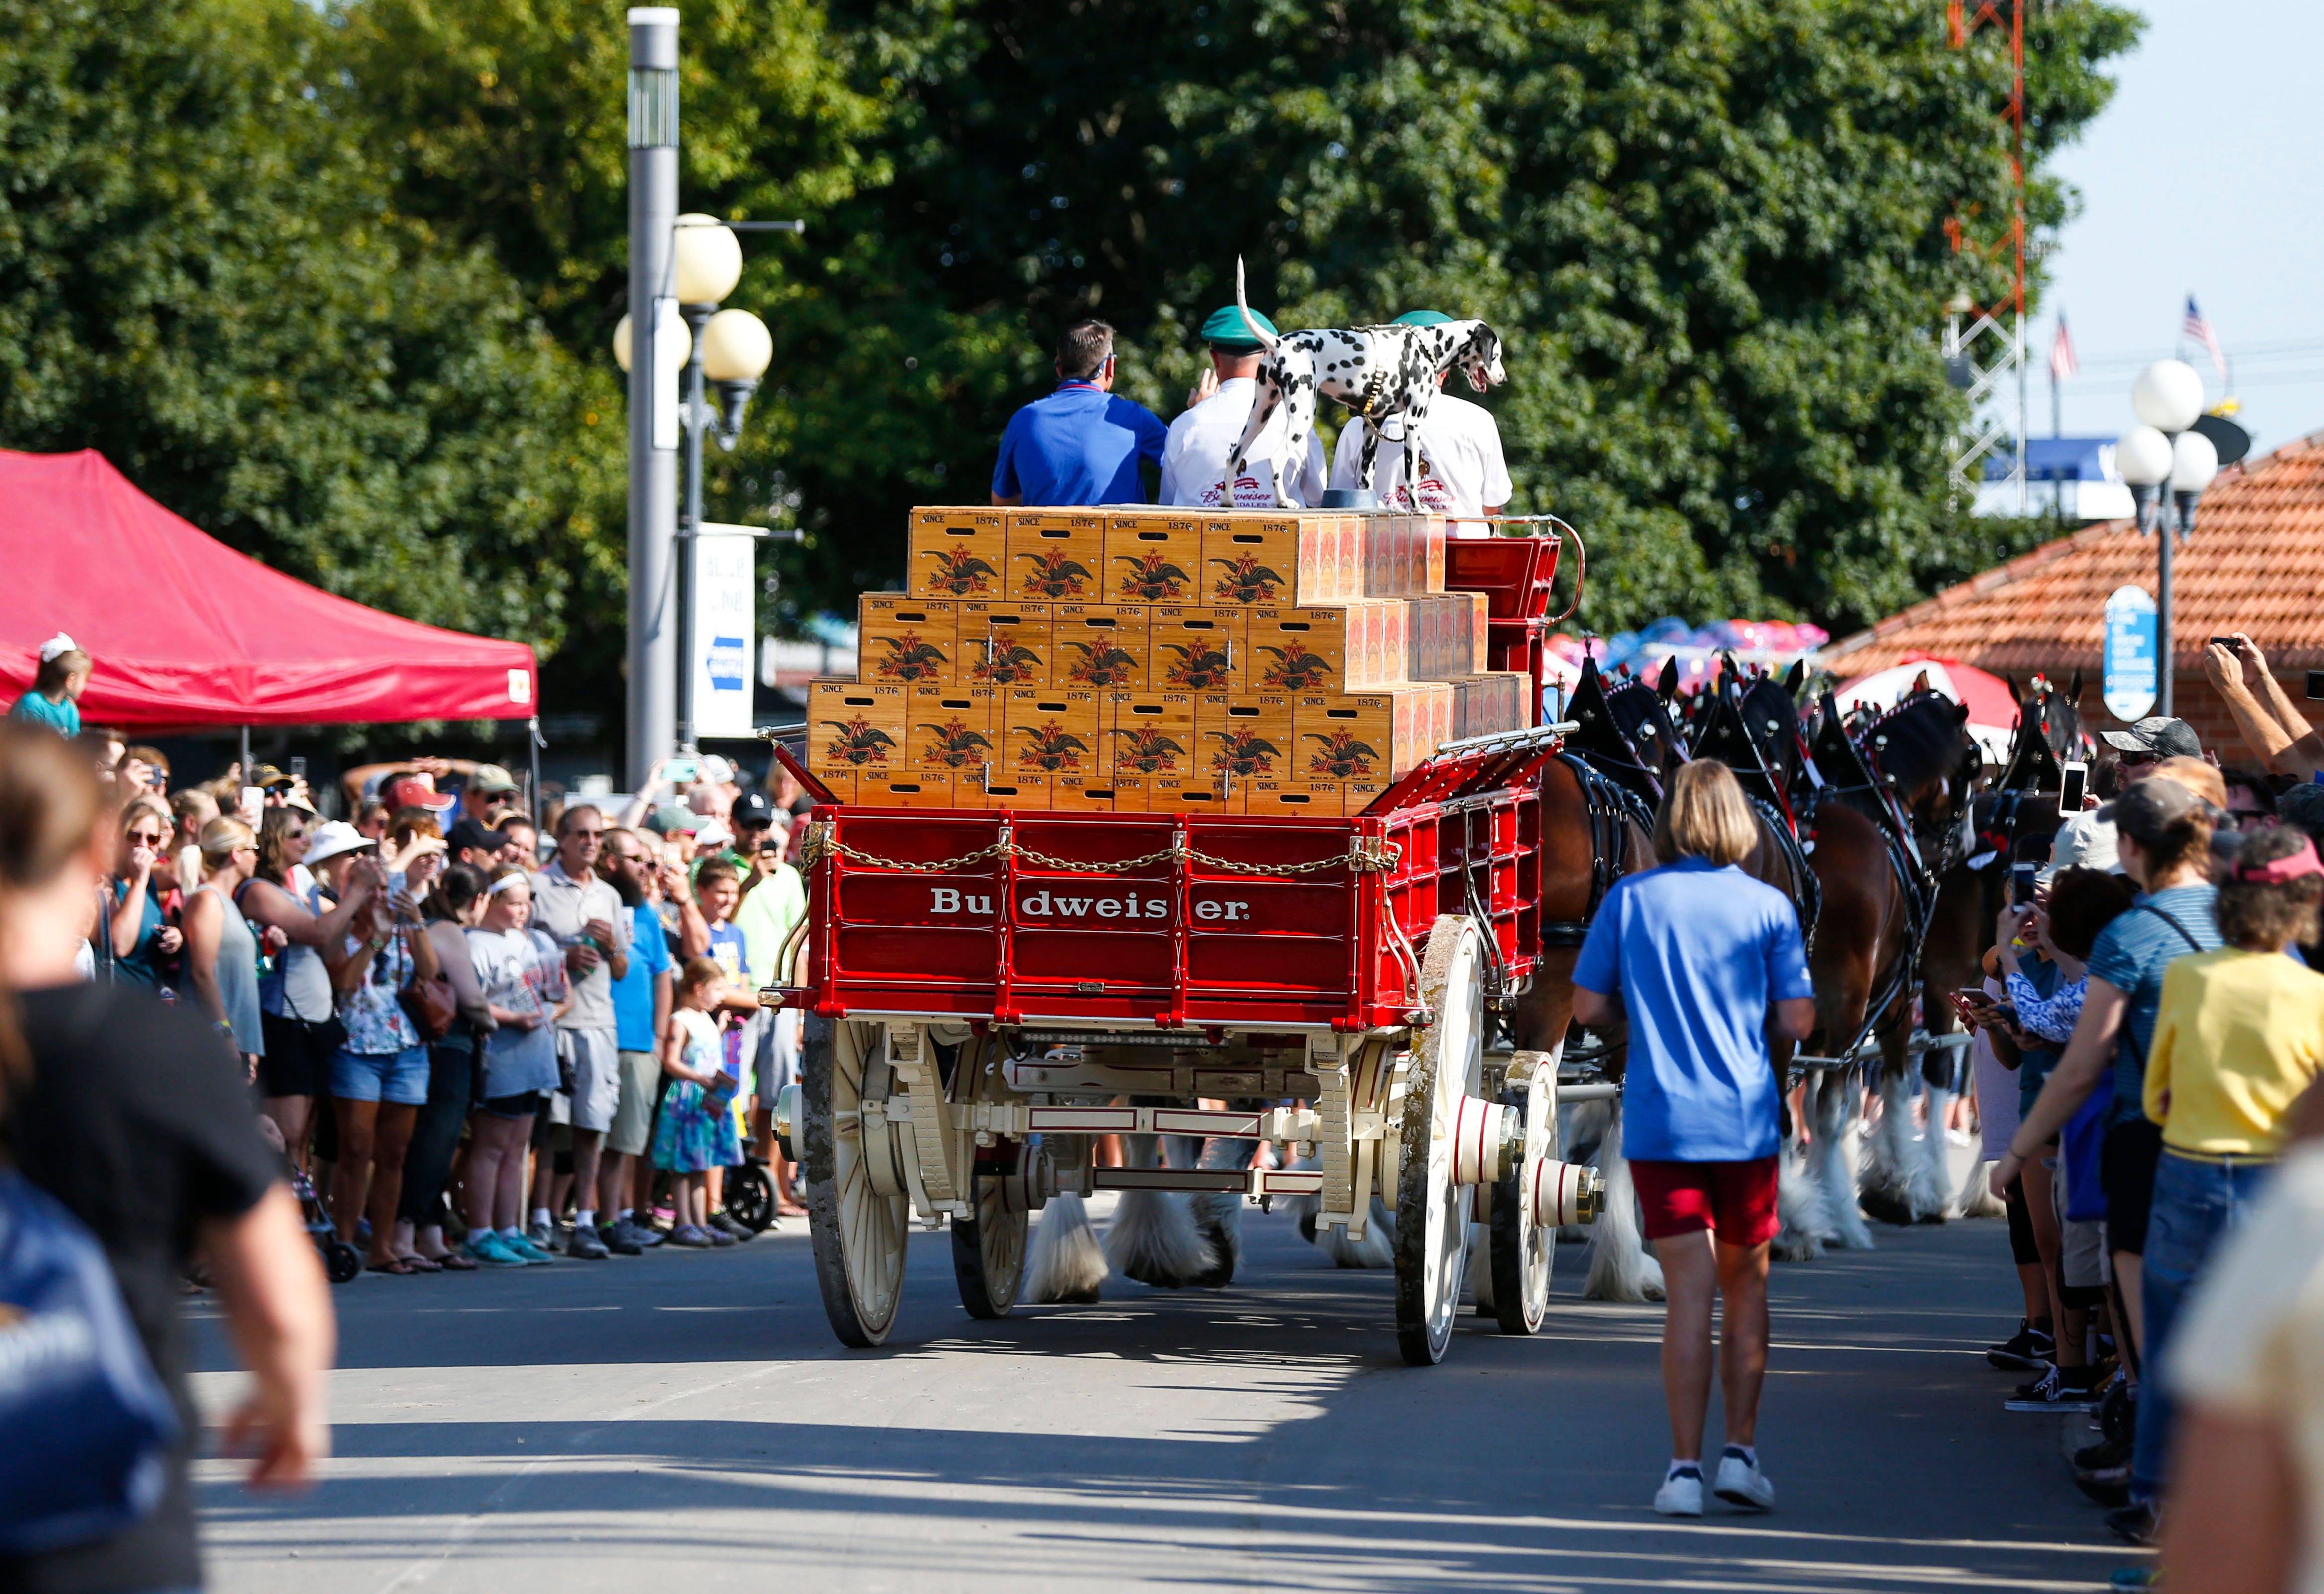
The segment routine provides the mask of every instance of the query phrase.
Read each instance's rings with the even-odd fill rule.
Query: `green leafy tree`
[[[620,576],[622,525],[603,517],[621,456],[614,390],[576,369],[485,248],[446,242],[394,204],[344,111],[327,22],[290,0],[61,0],[10,8],[0,50],[0,441],[29,450],[97,447],[149,493],[227,542],[345,596],[434,622],[558,647],[579,595]]]

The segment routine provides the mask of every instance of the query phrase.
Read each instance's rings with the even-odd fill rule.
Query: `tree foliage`
[[[750,234],[739,302],[766,317],[779,348],[742,448],[713,460],[712,512],[731,521],[798,516],[816,541],[783,554],[787,601],[812,607],[895,577],[909,503],[981,499],[1008,410],[1044,391],[1056,327],[1092,311],[1118,326],[1126,390],[1168,417],[1198,366],[1193,331],[1248,261],[1255,299],[1286,326],[1378,320],[1421,304],[1490,319],[1508,340],[1511,384],[1493,398],[1525,511],[1561,513],[1591,536],[1594,578],[1583,618],[1605,631],[1658,613],[1784,613],[1852,625],[1981,566],[2024,534],[1971,524],[1946,493],[1945,456],[1963,417],[1934,341],[1947,299],[1997,294],[1992,263],[1950,248],[1945,218],[2006,217],[2012,152],[1997,115],[2007,67],[1991,35],[1953,50],[1936,0],[712,0],[685,8],[681,83],[686,206],[731,217],[806,219],[803,240]],[[335,590],[434,621],[567,646],[551,679],[612,692],[622,618],[622,400],[605,345],[625,294],[622,8],[594,0],[59,0],[9,8],[0,52],[0,442],[22,447],[101,447],[152,493],[220,535]],[[2028,51],[2029,222],[2052,228],[2072,203],[2044,161],[2106,103],[2105,63],[2135,41],[2135,17],[2099,0],[2052,0],[2034,14]]]

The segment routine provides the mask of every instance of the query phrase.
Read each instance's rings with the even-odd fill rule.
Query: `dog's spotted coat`
[[[1410,481],[1419,482],[1431,471],[1425,449],[1425,423],[1441,373],[1459,365],[1474,391],[1481,392],[1506,381],[1499,336],[1480,319],[1423,327],[1392,325],[1339,329],[1310,329],[1272,336],[1249,314],[1239,259],[1236,299],[1252,335],[1265,349],[1251,414],[1226,465],[1221,502],[1232,503],[1232,483],[1241,475],[1250,449],[1280,404],[1286,410],[1287,438],[1271,463],[1276,506],[1296,507],[1285,488],[1286,465],[1305,458],[1307,436],[1314,429],[1319,393],[1355,410],[1364,427],[1358,484],[1366,492],[1373,487],[1381,419],[1402,414]]]

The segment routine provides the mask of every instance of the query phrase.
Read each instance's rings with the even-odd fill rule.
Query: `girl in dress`
[[[654,1166],[676,1174],[676,1225],[669,1239],[673,1244],[696,1248],[734,1244],[733,1238],[706,1225],[706,1172],[740,1161],[740,1147],[732,1105],[736,1079],[725,1071],[716,1012],[725,997],[725,976],[720,965],[706,955],[689,960],[679,974],[670,1024],[660,1043],[661,1068],[669,1082],[656,1127],[651,1151]]]

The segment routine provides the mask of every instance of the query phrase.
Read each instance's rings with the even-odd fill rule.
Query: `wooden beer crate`
[[[1339,585],[1339,517],[1286,511],[1213,511],[1202,521],[1202,569],[1199,601],[1213,605],[1254,606],[1297,606],[1358,595]]]
[[[954,806],[967,809],[1047,809],[1052,804],[1051,784],[1047,778],[1002,769],[997,762],[991,769],[962,774],[954,780]]]
[[[1055,606],[1050,677],[1055,684],[1099,690],[1141,688],[1151,682],[1147,605],[1062,602]]]
[[[864,774],[858,779],[856,801],[862,806],[908,807],[953,807],[954,779],[947,773],[899,771],[886,774]]]
[[[1446,524],[1442,515],[1414,515],[1412,568],[1415,593],[1440,593],[1445,590],[1445,558]]]
[[[1222,813],[1233,811],[1226,797],[1215,782],[1197,771],[1181,775],[1155,775],[1127,782],[1117,779],[1116,812],[1140,811],[1153,813]],[[1138,807],[1130,806],[1134,797]]]
[[[905,767],[914,773],[959,775],[977,771],[1000,759],[1000,696],[996,688],[953,684],[913,686],[908,692]]]
[[[1180,688],[1172,690],[1107,693],[1103,701],[1105,751],[1101,767],[1115,785],[1165,774],[1184,777],[1198,768],[1198,744],[1195,734],[1195,694]]]
[[[1053,680],[1055,604],[1043,601],[983,600],[964,600],[959,606],[958,651],[963,664],[958,677],[991,686],[1044,686]]]
[[[1087,775],[1062,775],[1050,778],[1047,782],[1047,807],[1056,810],[1110,812],[1125,809],[1118,782],[1099,772]],[[1125,811],[1139,811],[1134,794]]]
[[[1232,788],[1242,780],[1261,777],[1286,779],[1296,752],[1294,698],[1283,694],[1199,694],[1195,700],[1195,734],[1200,751],[1198,769],[1213,784]]]
[[[954,599],[999,596],[1005,589],[1007,559],[1005,511],[1000,508],[935,507],[914,510],[910,521],[907,593],[914,597]]]
[[[807,762],[810,769],[839,793],[835,781],[843,777],[851,786],[861,772],[899,770],[906,767],[908,691],[902,685],[825,678],[810,683],[807,718]]]
[[[1158,606],[1148,612],[1149,676],[1152,686],[1196,691],[1233,691],[1244,681],[1250,670],[1247,610],[1226,606]]]
[[[1099,692],[1091,687],[1010,687],[1002,690],[1001,757],[996,760],[991,779],[996,783],[1018,783],[1020,777],[1051,780],[1059,776],[1091,777],[1102,769],[1102,714]]]
[[[1105,511],[1094,509],[1011,509],[1006,511],[1007,583],[1003,594],[1022,600],[1097,602],[1105,592]]]
[[[1342,809],[1342,795],[1337,783],[1267,779],[1247,781],[1228,798],[1234,810],[1249,815],[1280,815],[1338,816]]]
[[[1385,685],[1406,678],[1404,661],[1388,659],[1382,644],[1388,636],[1406,628],[1405,599],[1353,600],[1331,604],[1285,608],[1256,608],[1250,612],[1248,640],[1252,684],[1262,690],[1294,694]]]
[[[1201,602],[1204,520],[1194,509],[1114,509],[1106,513],[1103,596],[1114,603],[1187,604]]]
[[[958,605],[955,602],[884,594],[862,594],[859,603],[859,672],[862,679],[902,685],[946,682],[962,677],[958,641]]]

